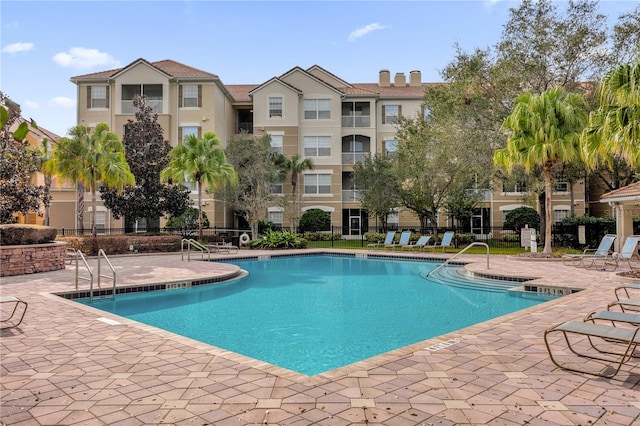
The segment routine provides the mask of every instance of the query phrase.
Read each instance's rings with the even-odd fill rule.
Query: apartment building
[[[151,62],[141,58],[122,68],[72,77],[71,81],[77,85],[77,122],[90,128],[101,122],[106,122],[112,131],[122,136],[126,122],[134,117],[133,98],[143,94],[156,113],[170,143],[175,146],[188,134],[200,135],[213,130],[224,144],[234,135],[243,132],[259,136],[269,133],[273,149],[289,156],[297,155],[314,160],[314,169],[305,171],[301,179],[302,209],[319,208],[330,213],[333,225],[342,227],[343,235],[360,235],[376,224],[360,206],[353,176],[353,165],[365,157],[378,153],[392,153],[397,149],[396,124],[400,117],[422,117],[425,113],[422,103],[425,85],[418,70],[391,75],[389,70],[380,70],[376,83],[350,83],[317,65],[305,69],[296,67],[258,84],[224,85],[217,75],[170,60]],[[468,226],[470,232],[486,233],[491,226],[500,226],[507,211],[522,205],[528,189],[516,185],[502,188],[502,182],[497,182],[494,189],[479,189],[483,197],[482,205]],[[212,226],[233,228],[241,225],[240,220],[222,203],[208,196],[204,201],[204,207]],[[553,196],[553,206],[558,220],[572,211],[568,185],[559,183]],[[388,222],[404,228],[419,228],[419,222],[410,212],[399,210]],[[573,206],[577,214],[583,214],[585,210],[584,187],[580,184],[574,188]],[[274,204],[268,211],[268,220],[285,226],[289,223],[282,208]],[[98,206],[103,227],[122,227],[121,221],[114,220],[104,206]],[[72,226],[73,214],[52,226]],[[287,181],[277,191],[284,194],[291,190]],[[438,225],[447,226],[447,218],[443,214]]]

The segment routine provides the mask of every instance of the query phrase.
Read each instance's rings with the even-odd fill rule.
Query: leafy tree
[[[504,229],[518,231],[526,225],[533,229],[539,229],[540,223],[540,216],[536,210],[530,207],[523,206],[507,212],[503,226]]]
[[[234,136],[229,142],[225,150],[229,163],[235,168],[238,177],[236,185],[232,186],[228,185],[218,191],[218,196],[226,200],[235,209],[236,213],[243,217],[251,226],[252,238],[257,239],[259,222],[265,220],[267,215],[267,209],[274,199],[272,192],[272,184],[281,183],[283,178],[282,171],[282,163],[283,159],[274,154],[271,150],[269,134],[258,138],[253,138],[245,134]],[[276,166],[276,161],[280,161],[280,166]]]
[[[329,213],[323,210],[315,208],[305,211],[300,220],[300,228],[306,232],[326,231],[331,229],[331,217]]]
[[[466,222],[470,221],[481,198],[481,194],[477,191],[471,190],[472,184],[469,180],[466,181],[460,181],[457,186],[452,186],[448,196],[444,203],[444,207],[448,215],[457,221],[458,227],[461,222]]]
[[[216,190],[219,186],[227,184],[236,184],[237,176],[233,166],[227,162],[226,156],[216,135],[212,132],[206,132],[201,140],[196,135],[188,135],[183,142],[172,149],[170,153],[170,161],[166,168],[161,171],[161,178],[166,181],[181,182],[189,181],[197,183],[198,191],[199,231],[199,239],[202,240],[203,234],[202,199],[203,184],[207,185],[210,190]]]
[[[35,163],[38,169],[44,176],[44,189],[46,200],[51,200],[50,190],[52,183],[52,176],[46,169],[45,165],[51,155],[51,144],[48,138],[44,137],[41,142],[41,146],[37,148],[36,152]],[[49,226],[50,218],[50,202],[46,202],[44,214],[43,225]]]
[[[188,230],[195,229],[198,225],[198,220],[200,213],[197,208],[193,207],[188,207],[183,213],[178,216],[174,216],[170,217],[166,224],[166,228],[183,229]],[[208,228],[210,225],[206,212],[202,211],[203,225],[204,228]]]
[[[38,211],[41,204],[48,206],[49,198],[44,187],[32,184],[32,174],[38,170],[37,163],[37,153],[30,149],[28,143],[24,140],[29,130],[29,124],[25,121],[21,122],[13,131],[11,129],[19,118],[20,114],[19,107],[0,91],[0,223],[12,223],[16,221],[15,213],[21,213],[26,215],[31,211]],[[31,126],[37,127],[32,121]]]
[[[383,231],[386,231],[388,215],[394,212],[400,205],[398,181],[394,172],[394,165],[392,160],[388,157],[383,156],[376,153],[373,157],[366,157],[363,161],[359,162],[354,165],[354,181],[360,193],[360,201],[362,208],[366,209],[371,214],[378,218],[382,225]]]
[[[552,192],[551,170],[553,165],[559,162],[570,163],[580,157],[579,140],[579,133],[583,130],[587,116],[584,99],[580,95],[568,93],[562,88],[549,90],[539,95],[524,94],[520,95],[512,113],[505,121],[503,127],[509,134],[506,148],[495,151],[494,160],[496,165],[509,172],[518,164],[531,171],[536,166],[542,167],[545,185],[545,243],[543,253],[552,254],[551,241],[552,209],[550,200]]]
[[[93,131],[89,132],[86,127],[81,125],[73,127],[69,132],[70,138],[64,137],[59,140],[52,153],[51,158],[45,165],[47,171],[60,177],[82,182],[90,191],[91,195],[92,217],[92,235],[95,243],[97,237],[96,214],[96,191],[100,185],[121,190],[127,185],[135,185],[135,179],[125,159],[124,148],[118,136],[110,131],[106,123],[99,123]]]
[[[614,55],[613,64],[632,63],[634,58],[640,55],[640,5],[637,5],[633,11],[619,16],[618,23],[614,25],[613,33],[612,37],[613,41],[613,47],[612,51]]]
[[[640,168],[640,54],[634,64],[622,64],[611,70],[604,76],[600,88],[600,107],[596,110],[591,112],[588,125],[583,134],[584,149],[587,156],[588,163],[593,167],[603,159],[610,165],[616,156],[633,168]]]
[[[171,185],[161,182],[160,173],[169,163],[169,154],[171,147],[168,141],[164,139],[163,130],[161,126],[157,121],[158,116],[146,102],[146,98],[137,96],[133,101],[134,106],[138,109],[135,115],[135,121],[129,120],[127,124],[123,141],[125,152],[125,157],[135,178],[136,186],[128,186],[122,191],[105,188],[101,188],[101,197],[116,219],[124,216],[128,224],[140,218],[146,219],[146,229],[155,229],[160,227],[159,218],[164,215],[179,216],[190,205],[189,195],[190,191],[182,185]]]

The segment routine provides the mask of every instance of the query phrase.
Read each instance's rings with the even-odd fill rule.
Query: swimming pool
[[[248,276],[226,283],[163,291],[118,295],[115,299],[77,300],[100,309],[307,375],[314,375],[411,344],[541,303],[549,297],[529,297],[497,287],[490,291],[450,286],[421,277],[439,264],[423,261],[392,259],[369,259],[340,256],[319,255],[315,256],[291,256],[262,260],[243,260],[229,261],[250,272]]]

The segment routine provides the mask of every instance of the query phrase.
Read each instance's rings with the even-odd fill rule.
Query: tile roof
[[[225,85],[228,91],[235,101],[251,101],[251,96],[250,98],[249,93],[260,85],[256,84],[232,84],[230,85]]]
[[[409,85],[397,87],[392,83],[390,87],[382,87],[377,83],[354,83],[353,87],[375,93],[376,93],[381,97],[388,97],[393,98],[397,97],[422,98],[424,95],[424,89],[428,83],[420,86],[409,86]]]
[[[141,58],[140,58],[121,68],[76,76],[71,78],[72,81],[77,80],[86,80],[107,79],[117,74],[123,70],[137,63],[142,62],[146,63],[166,74],[174,78],[209,79],[218,79],[217,75],[171,60],[164,60],[153,62],[149,62]]]
[[[52,141],[58,141],[61,137],[53,132],[46,129],[40,126],[36,128],[31,126],[31,120],[26,120],[24,117],[20,116],[16,121],[17,124],[24,122],[29,125],[29,133],[36,137],[36,138],[41,139],[45,137]]]
[[[640,182],[636,182],[621,188],[617,189],[605,194],[599,198],[601,202],[611,201],[614,199],[626,199],[630,201],[633,200],[640,200]]]

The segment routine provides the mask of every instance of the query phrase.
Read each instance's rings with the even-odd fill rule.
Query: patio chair
[[[1,319],[0,322],[2,325],[0,328],[8,328],[17,327],[22,321],[26,312],[28,306],[27,302],[22,300],[17,297],[11,296],[0,296],[0,304],[11,303],[14,305],[8,309],[11,311],[11,315],[5,319]],[[19,315],[19,319],[16,314],[21,311]],[[18,307],[22,307],[19,312]]]
[[[377,249],[378,248],[383,248],[389,245],[393,244],[393,241],[395,237],[396,233],[395,231],[388,231],[384,242],[371,243],[366,246]]]
[[[436,248],[442,248],[442,252],[444,252],[445,248],[453,247],[452,246],[453,242],[453,238],[456,232],[452,231],[449,231],[445,232],[441,241],[439,242],[433,242],[435,243],[429,247],[432,247],[434,253]]]
[[[640,235],[632,235],[627,237],[620,253],[613,253],[610,258],[604,257],[606,258],[598,259],[594,258],[593,261],[594,265],[599,269],[606,270],[608,265],[614,266],[612,270],[617,269],[621,262],[627,262],[629,269],[633,269],[631,263],[632,258],[640,259],[638,256],[637,247],[640,241]],[[598,265],[598,260],[602,260],[602,264]]]
[[[395,250],[396,248],[400,248],[404,246],[409,244],[410,239],[411,235],[411,231],[405,231],[401,233],[400,239],[398,243],[393,243],[389,245],[385,245],[385,248],[389,247]]]
[[[595,311],[588,314],[585,317],[583,321],[588,322],[596,323],[598,321],[603,321],[611,324],[611,326],[615,326],[620,323],[629,324],[633,326],[640,326],[640,314],[627,313],[623,312],[610,311],[606,310],[601,310],[599,311]]]
[[[633,352],[640,343],[640,326],[631,328],[627,327],[618,327],[579,321],[570,321],[548,328],[544,334],[544,339],[547,350],[552,361],[557,366],[566,370],[590,374],[603,377],[613,377],[620,371],[621,367],[633,357]],[[612,365],[597,371],[586,369],[574,364],[563,363],[556,359],[549,343],[549,336],[555,333],[562,334],[569,350],[580,357],[606,362]],[[576,340],[576,336],[586,337],[592,353],[588,353],[583,350],[584,345]],[[610,344],[622,344],[624,351],[614,351]],[[607,348],[602,347],[603,344],[609,344]]]
[[[592,266],[594,259],[605,259],[610,255],[612,246],[616,238],[616,234],[606,234],[602,239],[597,249],[585,249],[583,253],[579,254],[566,254],[561,257],[564,264],[568,266],[583,267],[589,267],[585,264],[585,260],[590,260],[591,262],[589,266]]]
[[[401,249],[403,250],[407,249],[412,251],[415,249],[421,250],[425,248],[431,238],[431,236],[421,236],[414,244],[410,243],[402,246]]]

